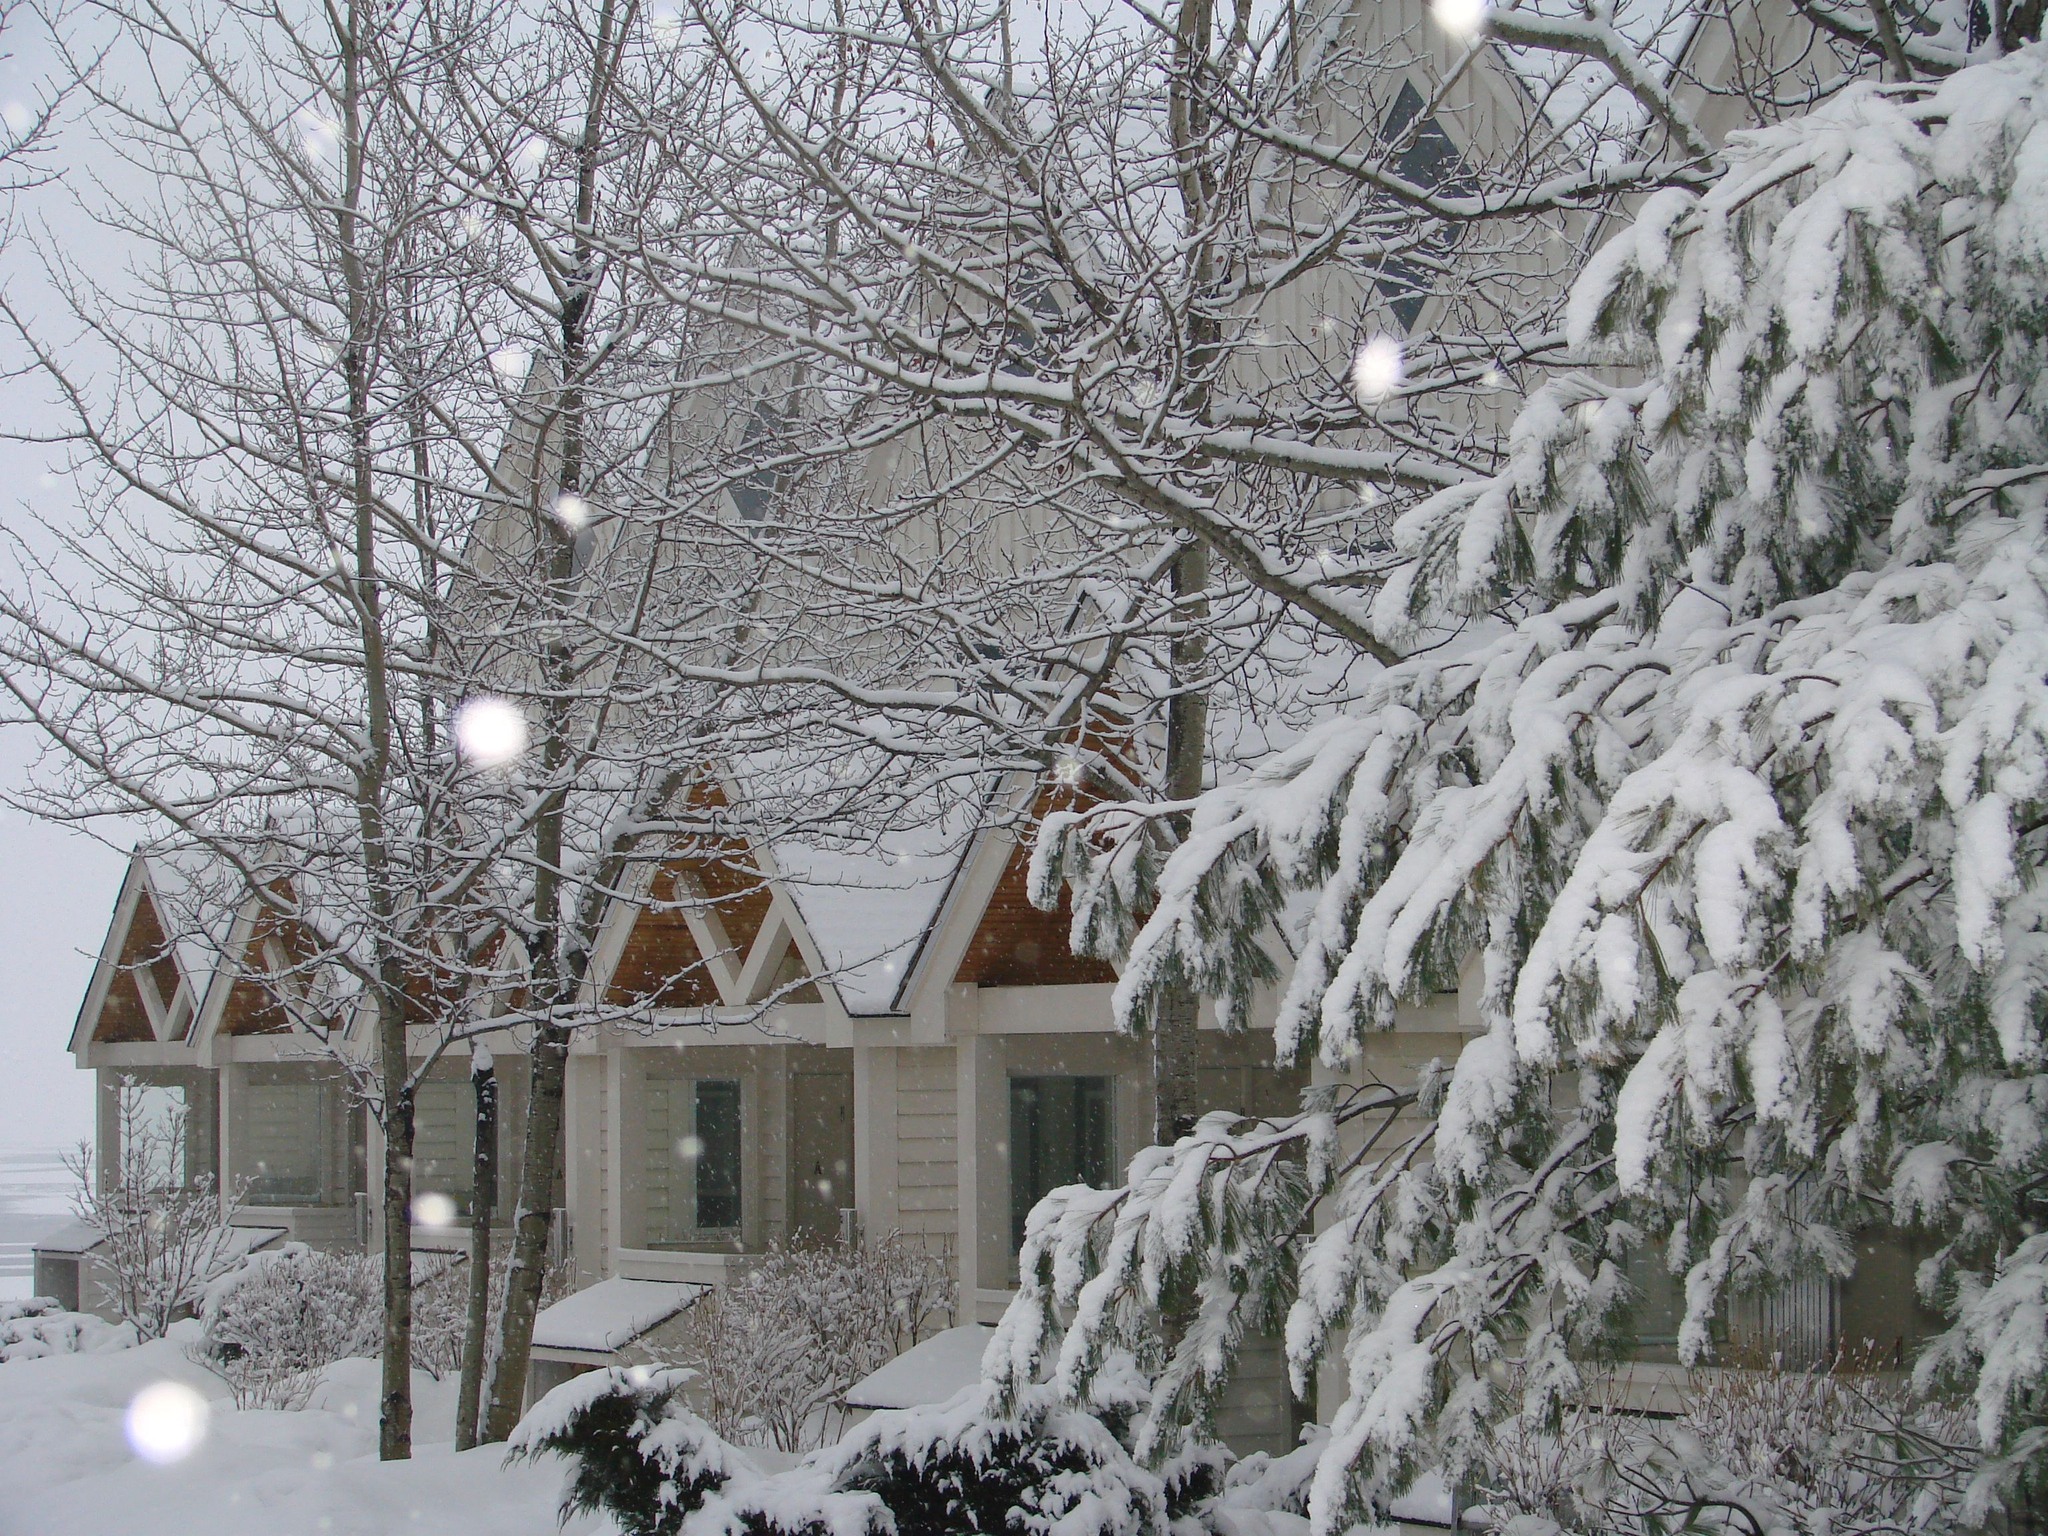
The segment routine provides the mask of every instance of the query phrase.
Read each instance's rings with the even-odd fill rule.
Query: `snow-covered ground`
[[[411,1462],[381,1463],[376,1459],[377,1371],[373,1361],[351,1360],[329,1369],[309,1409],[291,1412],[235,1410],[222,1381],[188,1358],[181,1338],[106,1353],[59,1356],[0,1365],[0,1536],[394,1536],[553,1536],[564,1464],[505,1466],[502,1447],[454,1455],[451,1445],[455,1383],[415,1374],[417,1451]],[[131,1404],[144,1389],[165,1381],[182,1383],[207,1399],[206,1432],[189,1454],[166,1465],[151,1464],[131,1448],[124,1422]],[[576,1520],[564,1529],[573,1536],[598,1536],[613,1529],[607,1521]]]

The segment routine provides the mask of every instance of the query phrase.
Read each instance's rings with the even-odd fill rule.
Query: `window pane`
[[[646,1081],[643,1104],[644,1125],[643,1192],[647,1247],[676,1247],[686,1242],[691,1232],[687,1197],[688,1179],[695,1162],[689,1122],[689,1083],[652,1076]]]
[[[317,1204],[323,1199],[322,1168],[324,1097],[320,1083],[289,1082],[251,1083],[244,1089],[246,1110],[244,1121],[245,1149],[235,1160],[254,1174],[248,1197],[255,1204]]]
[[[430,1192],[450,1196],[460,1214],[468,1216],[473,1168],[473,1100],[469,1083],[441,1080],[420,1084],[415,1097],[414,1154],[414,1196]]]
[[[146,1184],[180,1187],[186,1183],[189,1171],[187,1164],[188,1110],[184,1086],[140,1085],[123,1088],[130,1097],[130,1123],[127,1128],[134,1142],[129,1154]]]
[[[695,1085],[696,1134],[700,1147],[695,1173],[697,1226],[701,1229],[738,1228],[741,1224],[741,1107],[740,1084],[737,1080],[704,1080]]]
[[[1077,1182],[1104,1188],[1109,1180],[1112,1157],[1112,1079],[1107,1076],[1047,1076],[1011,1078],[1011,1173],[1013,1249],[1021,1247],[1027,1213],[1049,1190]]]

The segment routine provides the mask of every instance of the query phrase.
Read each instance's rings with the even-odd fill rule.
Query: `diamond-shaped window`
[[[1405,146],[1389,168],[1403,180],[1431,191],[1468,195],[1476,187],[1456,145],[1433,115],[1416,124],[1426,102],[1411,82],[1404,81],[1380,129],[1381,143],[1391,145],[1405,140]],[[1390,257],[1383,262],[1375,284],[1404,330],[1413,328],[1430,294],[1430,261],[1405,257]],[[1446,254],[1456,245],[1460,231],[1456,225],[1440,225],[1425,238],[1422,249],[1432,258]]]

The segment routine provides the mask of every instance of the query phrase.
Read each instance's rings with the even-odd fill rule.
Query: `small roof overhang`
[[[995,1329],[986,1325],[969,1324],[947,1329],[912,1347],[849,1389],[843,1400],[848,1408],[874,1410],[908,1408],[946,1402],[980,1380],[983,1355]]]
[[[535,1320],[532,1342],[536,1358],[595,1364],[614,1362],[619,1351],[676,1315],[711,1287],[690,1282],[653,1281],[612,1277],[575,1293],[543,1310]]]
[[[96,1250],[104,1240],[104,1235],[90,1226],[74,1221],[60,1226],[31,1244],[32,1252],[67,1257],[81,1257]],[[229,1227],[217,1258],[232,1260],[269,1247],[288,1236],[288,1229],[279,1227],[234,1225]]]

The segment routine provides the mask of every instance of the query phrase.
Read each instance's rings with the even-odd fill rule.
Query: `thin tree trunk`
[[[530,1361],[532,1337],[544,1272],[557,1154],[560,1145],[569,1032],[555,1025],[545,1025],[537,1031],[530,1052],[531,1070],[526,1134],[523,1141],[520,1187],[497,1351],[479,1436],[480,1443],[498,1442],[508,1438],[521,1416]]]
[[[376,932],[387,936],[396,913],[384,799],[391,756],[391,701],[386,670],[377,539],[378,511],[371,429],[374,406],[370,377],[375,311],[360,247],[365,172],[362,22],[353,2],[341,18],[343,186],[335,209],[337,242],[346,296],[348,331],[341,358],[348,399],[355,572],[349,585],[363,644],[366,751],[354,787],[368,893]],[[377,1040],[384,1101],[384,1329],[380,1392],[380,1459],[408,1459],[411,1447],[411,1210],[415,1100],[408,1057],[406,977],[386,938],[378,967]]]
[[[557,786],[536,818],[532,954],[534,999],[543,1012],[530,1049],[531,1069],[518,1205],[499,1340],[481,1438],[490,1443],[509,1437],[522,1411],[543,1278],[555,1179],[561,1156],[566,1067],[572,1031],[555,1022],[556,1009],[574,1001],[577,978],[564,967],[561,887],[566,797]],[[587,399],[584,390],[598,261],[596,246],[580,232],[564,262],[558,314],[562,391],[557,416],[563,436],[558,484],[561,495],[583,492]],[[602,0],[592,41],[592,77],[578,152],[577,232],[594,228],[602,131],[623,35],[611,0]],[[576,658],[560,640],[548,643],[540,659],[542,721],[540,783],[555,784],[564,762]],[[548,579],[565,604],[573,602],[574,534],[557,519],[545,518],[553,533]]]
[[[565,985],[561,970],[562,918],[559,909],[564,838],[562,794],[557,790],[536,821],[532,995],[544,1010],[530,1047],[530,1076],[518,1195],[497,1349],[479,1439],[486,1443],[508,1439],[523,1410],[534,1326],[539,1308],[564,1118],[565,1080],[571,1030],[553,1021],[556,1007],[573,1000],[573,983]],[[541,783],[553,783],[564,757],[565,706],[570,658],[558,641],[547,646],[542,663],[546,684],[540,770]],[[559,539],[554,569],[563,582],[570,572],[565,540]],[[564,490],[575,489],[576,456],[565,453]]]
[[[1210,548],[1198,538],[1187,543],[1171,569],[1177,629],[1169,657],[1173,693],[1168,706],[1165,792],[1170,801],[1191,801],[1201,793],[1206,759],[1208,708],[1206,693],[1194,687],[1205,659]],[[1176,62],[1168,113],[1187,234],[1196,244],[1193,267],[1198,292],[1207,297],[1216,276],[1210,232],[1214,168],[1206,156],[1208,123],[1201,73],[1206,66],[1213,33],[1213,0],[1183,0],[1176,21]],[[1176,978],[1165,986],[1158,1002],[1152,1039],[1155,1104],[1154,1141],[1169,1146],[1191,1127],[1199,1112],[1196,1069],[1199,1000],[1190,984]],[[1197,383],[1189,406],[1198,414],[1206,403],[1207,377],[1221,355],[1222,330],[1213,318],[1197,312],[1190,320],[1190,336],[1197,346],[1192,361]],[[1190,829],[1188,816],[1173,818],[1175,835],[1184,839]]]
[[[1184,601],[1177,619],[1183,628],[1171,647],[1171,671],[1177,691],[1168,706],[1165,791],[1168,800],[1190,801],[1201,793],[1205,766],[1208,704],[1206,692],[1186,686],[1198,674],[1207,650],[1200,624],[1207,606],[1199,600],[1209,581],[1209,555],[1206,545],[1196,540],[1185,547],[1172,568],[1173,591]],[[1177,979],[1162,990],[1151,1040],[1155,1100],[1153,1138],[1158,1145],[1171,1145],[1192,1126],[1200,1111],[1197,1072],[1199,998],[1186,982]],[[1186,836],[1185,818],[1176,818],[1176,832]]]
[[[493,1215],[497,1192],[498,1089],[493,1060],[488,1050],[479,1045],[473,1050],[471,1075],[475,1101],[473,1168],[470,1203],[471,1237],[471,1267],[458,1395],[455,1441],[457,1451],[471,1449],[477,1442],[489,1304]]]
[[[412,1282],[411,1212],[414,1135],[414,1103],[408,1080],[403,1016],[388,1025],[379,1018],[380,1064],[386,1083],[384,1126],[383,1231],[384,1247],[383,1282],[384,1320],[380,1386],[379,1456],[384,1460],[409,1459],[412,1413],[411,1386]]]

